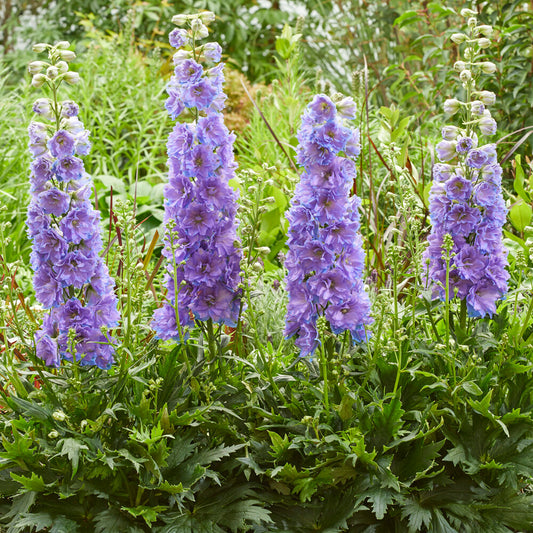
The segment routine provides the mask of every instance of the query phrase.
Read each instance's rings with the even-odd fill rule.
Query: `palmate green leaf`
[[[72,465],[72,478],[75,476],[78,470],[79,462],[80,451],[85,450],[89,450],[89,447],[86,445],[73,438],[66,438],[62,439],[58,442],[58,446],[61,445],[61,450],[59,454],[60,456],[67,455],[68,458]]]
[[[378,520],[382,520],[384,517],[388,506],[395,501],[395,492],[389,489],[379,487],[371,490],[367,493],[367,497],[369,501],[372,505],[372,509],[375,515]]]
[[[122,507],[121,509],[126,511],[135,517],[141,517],[145,520],[146,524],[150,527],[158,518],[158,514],[168,509],[168,506],[138,506],[136,507]]]
[[[408,519],[409,532],[418,532],[424,524],[428,529],[432,520],[432,514],[431,510],[423,507],[417,499],[410,499],[402,505],[402,510],[401,515],[403,519]]]
[[[41,476],[36,474],[32,472],[29,478],[24,476],[15,474],[16,473],[11,472],[12,479],[18,482],[22,485],[23,489],[19,489],[19,492],[43,492],[46,487],[46,485]]]
[[[40,513],[25,513],[18,516],[9,524],[9,528],[7,529],[7,533],[30,532],[36,531],[37,532],[47,530],[52,526],[53,520],[52,515],[42,512]]]
[[[52,526],[49,531],[49,533],[75,533],[82,532],[82,530],[78,524],[74,521],[64,516],[54,517]]]
[[[12,504],[9,512],[4,515],[3,518],[6,519],[20,515],[28,512],[36,501],[37,496],[38,492],[30,491],[15,497],[12,500]]]
[[[94,518],[94,533],[101,533],[120,532],[129,533],[144,533],[144,530],[133,525],[127,519],[120,511],[114,508],[110,508],[97,514]]]

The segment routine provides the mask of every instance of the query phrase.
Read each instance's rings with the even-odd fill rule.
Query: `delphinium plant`
[[[367,327],[370,323],[370,302],[363,283],[364,252],[359,231],[359,197],[349,195],[356,175],[355,159],[360,153],[359,130],[345,125],[344,120],[349,121],[355,119],[355,104],[351,98],[342,99],[336,104],[325,94],[316,95],[306,109],[298,135],[298,162],[305,169],[296,188],[288,216],[289,224],[288,251],[285,263],[287,270],[287,288],[289,295],[286,322],[286,336],[298,335],[295,342],[304,357],[311,354],[319,347],[320,338],[317,320],[324,316],[334,334],[349,332],[354,342],[367,339]]]
[[[33,86],[47,88],[49,96],[35,101],[33,109],[39,120],[33,120],[29,126],[29,148],[33,158],[31,165],[31,198],[27,218],[28,233],[33,242],[31,260],[34,271],[34,286],[37,299],[48,312],[35,336],[37,356],[50,366],[59,366],[62,359],[78,361],[82,365],[95,365],[106,370],[113,362],[113,342],[106,330],[117,325],[119,319],[113,281],[100,255],[102,247],[99,224],[99,214],[91,204],[92,180],[85,171],[82,159],[90,150],[89,133],[78,118],[79,106],[71,100],[58,100],[62,83],[75,84],[80,80],[79,75],[69,69],[68,62],[76,58],[67,41],[53,45],[41,43],[34,46],[34,52],[48,52],[48,61],[33,61],[29,66]]]
[[[220,46],[213,42],[199,44],[200,40],[208,36],[207,24],[215,18],[212,13],[206,12],[199,15],[177,15],[172,21],[180,27],[173,30],[169,36],[170,43],[177,51],[174,56],[175,71],[167,88],[169,96],[165,105],[172,118],[188,117],[190,121],[178,122],[169,137],[167,146],[169,159],[169,181],[165,189],[165,221],[167,229],[163,254],[168,261],[166,275],[167,301],[154,314],[153,327],[161,339],[175,339],[183,341],[187,334],[185,328],[192,326],[195,319],[205,328],[211,345],[213,338],[213,323],[235,326],[240,308],[240,267],[241,251],[236,232],[236,194],[227,182],[233,177],[236,166],[233,151],[234,136],[225,126],[222,113],[226,96],[223,91],[224,80]]]
[[[478,23],[475,12],[465,8],[460,14],[469,17],[467,33],[452,34],[452,41],[463,46],[463,57],[453,65],[459,76],[463,90],[463,100],[452,98],[445,101],[444,109],[447,114],[459,117],[458,125],[445,125],[442,130],[443,140],[435,147],[439,161],[433,168],[433,184],[430,195],[430,210],[432,229],[424,256],[428,264],[427,278],[439,298],[448,302],[455,297],[461,300],[461,315],[463,326],[467,311],[470,317],[492,317],[496,312],[496,303],[505,296],[507,289],[506,250],[502,242],[502,230],[507,211],[501,189],[502,169],[497,160],[496,144],[485,141],[496,133],[497,125],[488,108],[495,103],[495,94],[481,89],[481,75],[494,73],[497,67],[485,58],[485,51],[491,44],[492,27]]]

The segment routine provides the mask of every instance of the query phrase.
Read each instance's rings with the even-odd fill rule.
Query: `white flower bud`
[[[469,60],[473,59],[475,55],[474,49],[470,47],[466,47],[464,51],[464,57]]]
[[[477,25],[477,21],[476,17],[470,17],[467,22],[468,26],[472,28],[476,26]]]
[[[55,48],[61,50],[65,50],[69,48],[70,47],[70,43],[67,41],[61,41],[57,43],[56,42]]]
[[[56,410],[58,411],[54,411],[52,415],[52,418],[57,421],[62,421],[66,420],[67,416],[62,410]]]
[[[193,54],[189,51],[183,50],[178,50],[173,56],[173,61],[175,66],[177,66],[187,59],[189,59],[192,55]]]
[[[43,74],[37,74],[33,76],[32,81],[31,83],[33,87],[38,88],[39,88],[47,81],[47,77]]]
[[[76,55],[73,51],[67,50],[60,50],[59,49],[58,54],[61,60],[68,61],[66,62],[71,61],[75,59]]]
[[[475,29],[477,33],[485,36],[485,37],[489,38],[493,35],[493,30],[492,26],[488,25],[481,25],[476,28]]]
[[[49,45],[48,45],[45,43],[36,43],[38,44],[34,44],[32,48],[34,52],[39,53],[44,52]]]
[[[481,63],[481,69],[483,73],[488,74],[493,74],[496,70],[496,65],[493,63],[488,61],[486,62]]]
[[[477,15],[477,11],[471,10],[473,9],[464,8],[460,11],[460,15],[463,17],[470,17],[475,16]]]
[[[448,114],[453,115],[458,112],[459,109],[461,104],[457,99],[447,99],[444,103],[444,112]]]
[[[494,135],[497,130],[497,124],[495,120],[490,116],[490,111],[488,114],[481,117],[479,124],[480,130],[483,135]]]
[[[458,72],[462,72],[466,67],[466,63],[462,61],[456,61],[454,64],[454,69]]]
[[[446,140],[451,141],[455,140],[459,134],[460,131],[458,127],[450,125],[448,125],[443,127],[441,131],[442,135],[442,138]]]
[[[460,73],[459,77],[462,82],[467,82],[471,80],[472,79],[472,75],[470,70],[465,69]]]
[[[200,39],[208,37],[209,33],[207,28],[202,22],[200,19],[193,19],[191,22],[191,27],[193,34],[195,38]]]
[[[486,38],[481,38],[477,41],[480,48],[483,49],[489,48],[491,44],[490,40]]]
[[[28,64],[28,72],[32,75],[39,74],[42,70],[47,64],[46,62],[40,61],[34,61]]]
[[[59,435],[60,434],[56,431],[58,430],[51,430],[48,434],[48,438],[52,439],[56,439]]]
[[[496,100],[496,94],[490,91],[480,91],[478,94],[479,98],[485,105],[489,106],[494,104]]]
[[[465,34],[461,33],[455,33],[451,35],[451,39],[454,43],[459,44],[460,44],[466,41],[467,38]]]
[[[60,74],[63,74],[69,70],[68,64],[64,61],[60,61],[54,66],[56,66]]]
[[[55,79],[59,74],[58,68],[55,66],[49,66],[46,72],[47,77],[51,79]]]
[[[78,73],[76,72],[67,72],[64,78],[67,83],[71,85],[75,85],[81,81],[81,79]]]
[[[205,12],[200,13],[200,17],[201,21],[205,24],[209,24],[215,21],[215,15],[213,12],[209,11],[205,11]]]
[[[172,21],[172,23],[178,26],[181,26],[185,25],[188,19],[187,15],[181,14],[179,15],[177,15],[173,16]]]

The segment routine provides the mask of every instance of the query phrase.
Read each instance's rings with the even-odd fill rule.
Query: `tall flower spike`
[[[298,161],[305,169],[297,186],[288,215],[289,224],[288,251],[285,263],[288,270],[287,287],[289,294],[285,332],[288,337],[297,334],[296,345],[300,348],[302,356],[313,354],[319,343],[317,317],[325,315],[334,334],[349,330],[355,342],[367,339],[366,326],[370,325],[370,302],[363,285],[364,253],[360,234],[359,197],[349,195],[357,171],[354,160],[360,153],[359,130],[344,125],[342,118],[353,120],[355,116],[355,105],[351,99],[344,99],[336,106],[326,95],[317,95],[306,109],[298,135]]]
[[[224,80],[220,46],[216,43],[198,44],[198,40],[208,35],[206,25],[213,19],[208,12],[197,15],[174,16],[173,21],[184,28],[175,28],[169,35],[170,44],[179,50],[174,55],[175,71],[167,87],[168,97],[165,107],[173,119],[186,113],[193,118],[191,122],[178,122],[169,137],[167,145],[169,160],[169,181],[165,188],[165,220],[167,227],[163,255],[168,259],[165,280],[169,300],[155,312],[152,324],[159,338],[183,340],[185,327],[193,325],[193,319],[235,325],[240,307],[240,269],[241,251],[236,232],[237,195],[228,184],[236,168],[233,151],[234,134],[230,133],[224,123],[222,111],[226,97],[222,88]]]
[[[501,185],[502,168],[497,161],[495,144],[480,145],[476,128],[481,136],[493,136],[498,126],[487,107],[495,103],[495,93],[476,89],[476,82],[481,74],[495,72],[494,64],[481,59],[488,39],[479,35],[490,35],[489,26],[478,26],[475,16],[468,19],[469,32],[452,34],[452,40],[458,44],[464,44],[464,60],[455,62],[455,69],[458,73],[467,97],[465,103],[453,98],[444,103],[444,111],[453,116],[461,111],[462,123],[458,126],[446,125],[442,131],[443,140],[435,147],[440,161],[433,167],[433,183],[430,195],[430,212],[432,228],[424,256],[429,265],[427,277],[435,296],[445,299],[447,260],[443,251],[444,236],[449,233],[453,241],[449,262],[449,293],[465,301],[469,315],[473,317],[492,316],[496,311],[496,302],[504,296],[507,290],[507,251],[502,242],[502,227],[506,219],[506,207],[502,196]]]
[[[33,110],[42,121],[31,121],[29,128],[29,148],[33,158],[30,168],[31,197],[27,217],[27,230],[32,242],[31,264],[34,270],[34,287],[37,298],[44,308],[49,309],[42,326],[35,336],[37,356],[44,360],[47,365],[59,367],[61,359],[76,360],[82,365],[95,365],[103,369],[109,368],[114,361],[112,341],[102,330],[118,325],[119,317],[113,282],[99,254],[102,248],[99,224],[99,214],[91,204],[92,180],[86,172],[81,157],[90,152],[89,134],[78,117],[79,107],[69,99],[59,103],[56,96],[62,82],[77,83],[79,76],[69,70],[68,63],[76,56],[68,49],[68,43],[62,42],[55,46],[40,44],[33,49],[39,52],[48,51],[49,62],[35,61],[29,65],[33,86],[46,85],[52,89],[53,99],[41,98],[34,103]]]

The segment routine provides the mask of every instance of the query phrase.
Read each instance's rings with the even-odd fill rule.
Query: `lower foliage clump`
[[[223,334],[216,340],[217,359],[213,361],[199,339],[174,348],[145,339],[132,359],[117,350],[121,367],[107,373],[95,368],[74,366],[49,373],[35,356],[1,367],[10,383],[2,394],[0,513],[5,532],[21,531],[296,532],[320,531],[387,532],[391,531],[474,532],[528,531],[533,520],[533,495],[529,487],[533,476],[532,365],[525,350],[511,341],[497,344],[494,331],[481,324],[471,337],[463,338],[461,348],[448,353],[426,339],[413,340],[415,324],[405,322],[406,336],[396,346],[350,348],[344,351],[332,335],[325,342],[329,368],[329,404],[326,410],[323,399],[324,383],[315,362],[300,360],[296,366],[278,355],[269,339],[249,338],[238,346],[235,336]],[[283,322],[275,323],[273,305],[285,303],[274,277],[255,285],[253,296],[258,307],[267,300],[270,305],[256,320],[282,330]],[[398,367],[398,348],[403,355]]]

